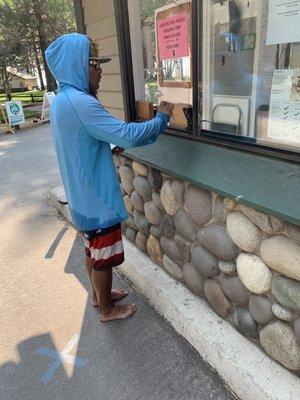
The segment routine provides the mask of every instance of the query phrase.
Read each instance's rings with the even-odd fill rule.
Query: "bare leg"
[[[98,271],[92,270],[92,280],[101,308],[101,312],[100,321],[104,322],[113,320],[124,319],[133,315],[136,310],[135,304],[130,304],[114,305],[111,299],[112,277],[112,269],[105,271]]]
[[[86,270],[88,274],[91,284],[93,293],[93,297],[92,304],[94,307],[99,307],[99,301],[97,297],[97,295],[94,288],[92,280],[92,267],[93,263],[91,258],[90,257],[86,257],[85,263],[86,267]]]
[[[95,307],[99,307],[99,300],[96,293],[92,280],[92,269],[93,263],[91,258],[90,257],[86,257],[86,261],[85,262],[86,266],[86,270],[90,279],[93,293],[93,297],[92,304]],[[114,301],[120,300],[128,295],[128,291],[121,289],[115,289],[111,290],[111,299]]]

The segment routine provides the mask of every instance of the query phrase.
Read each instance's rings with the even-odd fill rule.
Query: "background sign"
[[[55,94],[54,92],[45,92],[43,97],[43,101],[41,119],[41,123],[42,123],[49,120],[49,116],[51,107],[56,95]]]
[[[271,92],[270,108],[268,126],[268,137],[291,143],[298,144],[300,143],[300,69],[289,69],[285,70],[274,70]]]
[[[45,95],[45,97],[48,101],[50,108],[52,104],[52,103],[55,98],[55,96],[56,96],[54,92],[46,92]]]
[[[255,49],[256,39],[256,34],[252,34],[248,35],[245,35],[241,36],[241,47],[243,51],[249,50],[253,50]]]
[[[183,12],[164,19],[157,19],[157,36],[158,42],[159,56],[160,60],[164,60],[177,59],[182,57],[186,57],[190,55],[189,49],[188,36],[188,16],[187,12]]]
[[[8,101],[6,102],[5,103],[6,109],[9,122],[10,125],[13,126],[23,123],[25,123],[25,119],[22,105],[21,101]]]
[[[300,42],[300,31],[299,27],[300,15],[300,0],[269,0],[268,32],[267,33],[267,45]]]

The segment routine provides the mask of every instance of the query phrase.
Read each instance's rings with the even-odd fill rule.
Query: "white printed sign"
[[[55,98],[55,96],[56,96],[54,92],[47,92],[46,91],[45,96],[48,101],[50,108],[52,104],[52,103]]]
[[[282,141],[286,143],[296,144],[300,144],[300,69],[290,69],[286,70],[275,70],[273,76],[271,92],[270,108],[268,126],[268,137]]]
[[[21,101],[7,101],[5,103],[9,124],[12,126],[18,125],[22,123],[25,123],[25,119],[22,105]]]
[[[300,0],[269,0],[269,7],[268,26],[267,39],[266,44],[269,45],[278,44],[300,42],[300,31],[299,27],[300,23]]]
[[[56,96],[54,92],[45,92],[43,98],[42,113],[41,118],[41,122],[43,122],[49,120],[49,117],[51,106],[55,97]]]

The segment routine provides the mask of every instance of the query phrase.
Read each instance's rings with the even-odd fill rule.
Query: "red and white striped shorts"
[[[86,256],[91,258],[93,263],[93,270],[99,271],[103,271],[108,270],[123,263],[124,261],[124,254],[121,230],[121,224],[118,224],[107,228],[103,228],[92,231],[87,232],[83,232],[83,236],[85,248]]]

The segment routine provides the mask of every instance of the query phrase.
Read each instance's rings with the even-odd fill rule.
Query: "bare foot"
[[[100,307],[99,306],[98,300],[95,294],[93,294],[92,306],[96,308]]]
[[[123,304],[121,305],[113,305],[111,309],[106,313],[102,313],[100,316],[100,321],[102,322],[106,322],[110,321],[117,320],[125,319],[132,316],[136,311],[137,309],[135,305],[136,304]]]
[[[128,296],[128,292],[126,290],[122,289],[113,289],[111,292],[111,300],[114,301],[119,300],[127,296]]]
[[[111,292],[111,299],[112,301],[116,301],[121,299],[127,296],[128,296],[128,292],[126,290],[122,289],[113,289]],[[97,298],[93,296],[92,306],[98,309],[99,305]]]

